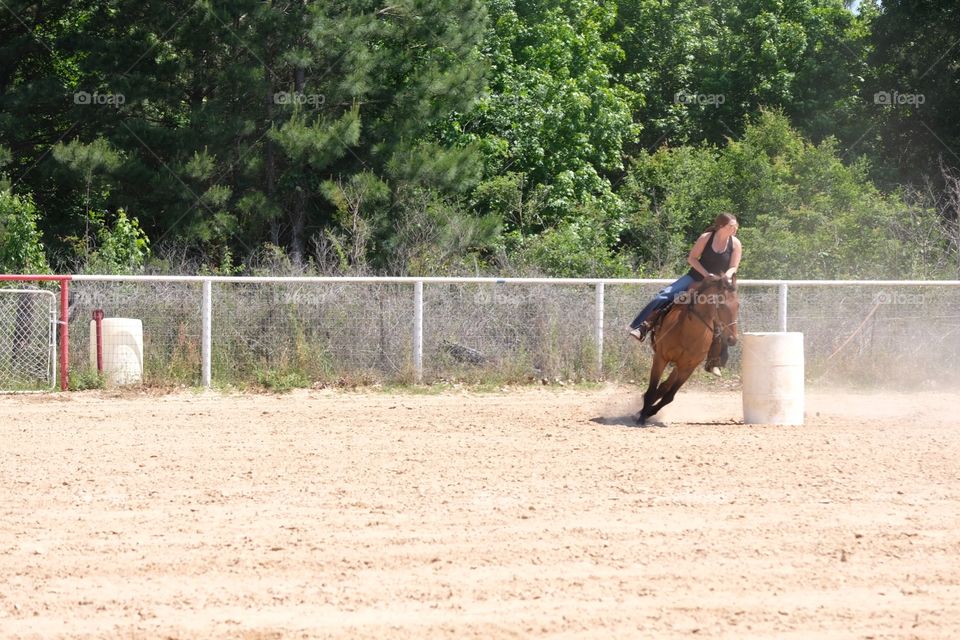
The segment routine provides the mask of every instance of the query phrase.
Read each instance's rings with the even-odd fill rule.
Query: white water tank
[[[102,336],[103,370],[108,386],[131,384],[142,383],[143,365],[143,336],[142,321],[138,319],[120,318],[103,318],[102,323]],[[90,355],[91,367],[95,369],[97,362],[96,321],[90,321]]]
[[[804,365],[803,334],[799,332],[755,332],[742,334],[742,397],[744,420],[745,424],[772,424],[799,425],[804,423]]]

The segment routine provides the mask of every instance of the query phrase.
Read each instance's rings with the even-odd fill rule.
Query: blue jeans
[[[630,325],[631,329],[636,329],[655,311],[665,306],[676,299],[682,293],[688,290],[695,281],[689,274],[685,274],[674,282],[660,290],[650,302],[637,316]]]

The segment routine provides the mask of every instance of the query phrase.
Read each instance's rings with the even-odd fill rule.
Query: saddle
[[[649,318],[650,326],[650,342],[651,346],[654,346],[656,342],[656,337],[663,320],[667,314],[673,307],[675,303],[671,302],[663,307],[653,312]]]
[[[676,303],[675,301],[671,301],[659,309],[653,312],[648,320],[650,327],[651,345],[654,345],[657,331],[662,323],[663,320]],[[704,283],[701,281],[693,282],[687,290],[678,294],[678,298],[687,297],[695,294]]]

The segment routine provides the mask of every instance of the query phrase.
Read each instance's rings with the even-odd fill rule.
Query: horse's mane
[[[729,278],[725,277],[725,276],[716,280],[708,281],[702,281],[701,291],[713,288],[721,288],[726,291],[737,291],[737,277]]]

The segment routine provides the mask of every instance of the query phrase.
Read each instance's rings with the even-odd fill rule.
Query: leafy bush
[[[50,271],[45,254],[41,233],[38,227],[40,217],[31,198],[17,195],[8,190],[0,190],[0,272],[9,273],[46,273]]]
[[[614,251],[606,240],[604,232],[597,224],[586,218],[579,218],[561,224],[538,235],[527,239],[517,249],[519,261],[526,269],[556,277],[630,277],[631,271],[625,259]]]
[[[76,252],[86,260],[80,269],[89,273],[106,274],[129,274],[141,271],[150,253],[150,242],[146,234],[141,228],[136,218],[128,217],[124,209],[119,209],[112,226],[108,223],[106,214],[92,210],[88,214],[89,223],[95,234],[96,242],[94,247],[88,247],[84,238],[71,238]]]

